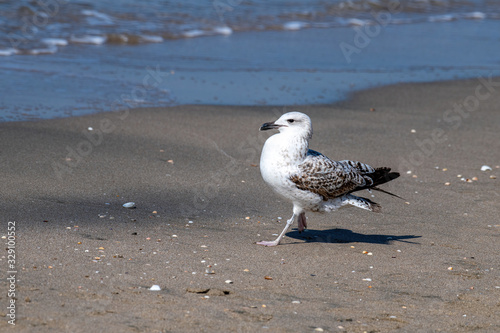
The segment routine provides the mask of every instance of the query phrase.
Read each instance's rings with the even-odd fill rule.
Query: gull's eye
[[[288,119],[287,122],[289,123],[293,123],[294,121],[294,119]]]

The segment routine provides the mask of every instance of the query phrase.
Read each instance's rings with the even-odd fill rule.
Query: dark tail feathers
[[[401,175],[397,172],[391,172],[390,173],[391,169],[387,167],[383,167],[379,168],[376,168],[374,173],[366,176],[368,176],[373,180],[373,184],[369,187],[373,188],[379,185],[386,183],[399,177]]]
[[[396,197],[400,199],[404,200],[406,200],[401,197],[397,195],[382,189],[378,188],[378,185],[384,184],[397,178],[401,175],[397,172],[391,172],[390,173],[391,169],[387,167],[383,167],[375,169],[375,172],[369,177],[373,179],[373,184],[366,189],[370,189],[385,193],[392,196]]]
[[[357,188],[352,192],[365,189],[370,190],[374,190],[385,193],[398,198],[405,200],[399,196],[382,189],[378,188],[379,185],[386,183],[399,177],[401,175],[397,172],[391,172],[390,173],[391,169],[387,167],[379,167],[381,168],[376,168],[374,173],[369,174],[365,174],[364,176],[371,179],[373,183],[369,185]]]

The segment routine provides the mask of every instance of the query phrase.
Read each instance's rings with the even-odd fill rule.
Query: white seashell
[[[128,202],[124,204],[123,203],[123,207],[131,209],[136,207],[135,203],[133,202]]]
[[[154,291],[160,291],[161,289],[159,285],[154,285],[150,288],[149,289],[149,290]]]
[[[233,281],[231,280],[226,280],[225,283],[228,284],[233,284]]]
[[[481,171],[491,171],[492,169],[490,166],[484,165],[481,167]]]

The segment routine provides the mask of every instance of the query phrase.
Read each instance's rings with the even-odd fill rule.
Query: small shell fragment
[[[449,182],[444,183],[445,186],[449,186],[452,184]]]
[[[159,285],[153,285],[153,286],[149,288],[149,290],[154,291],[160,291],[161,289]]]
[[[228,284],[233,284],[233,281],[231,280],[226,280],[225,283]]]
[[[269,280],[273,280],[273,278],[269,276],[264,276],[264,279]]]
[[[451,271],[452,269],[453,271],[453,267],[449,266],[451,267],[446,268]]]
[[[135,203],[133,202],[128,202],[124,204],[123,205],[124,208],[128,208],[131,209],[136,207]]]
[[[491,167],[487,165],[483,165],[481,168],[481,171],[491,171],[492,169]]]
[[[498,177],[494,175],[490,175],[489,179],[490,178],[491,179],[495,179]]]

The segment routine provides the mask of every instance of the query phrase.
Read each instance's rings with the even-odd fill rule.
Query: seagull
[[[290,226],[297,220],[298,224],[298,231],[302,232],[307,226],[305,215],[306,211],[319,212],[328,212],[335,211],[343,206],[350,205],[374,212],[380,212],[382,206],[366,198],[356,196],[351,193],[362,190],[377,190],[399,198],[398,196],[377,187],[400,176],[398,172],[393,172],[387,167],[374,168],[364,163],[348,160],[335,161],[316,151],[309,149],[309,142],[313,133],[311,119],[306,114],[298,112],[289,112],[284,114],[276,121],[262,124],[260,131],[276,129],[280,132],[273,135],[266,140],[261,154],[260,167],[261,174],[265,182],[276,192],[293,203],[293,214],[279,236],[274,241],[261,241],[256,244],[267,246],[277,246]]]

